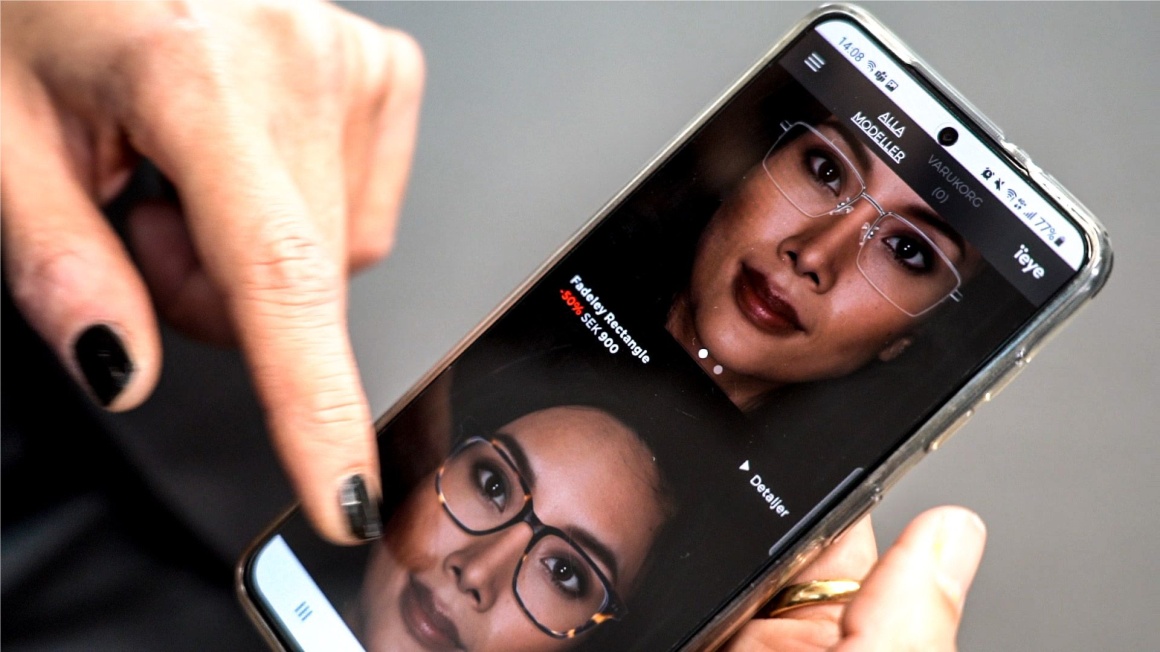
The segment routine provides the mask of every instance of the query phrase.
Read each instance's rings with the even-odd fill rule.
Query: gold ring
[[[824,604],[843,604],[849,602],[861,587],[860,582],[855,580],[843,579],[839,580],[819,580],[789,585],[780,590],[767,604],[762,616],[768,618],[778,617],[789,611],[803,607]]]

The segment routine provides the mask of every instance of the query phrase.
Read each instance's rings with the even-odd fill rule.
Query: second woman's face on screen
[[[712,218],[698,244],[689,287],[678,303],[681,319],[670,318],[670,329],[694,355],[703,347],[713,363],[735,378],[751,379],[750,389],[843,376],[876,358],[889,359],[904,349],[920,314],[947,296],[978,255],[944,221],[879,158],[829,124],[812,128],[800,125],[761,163],[750,170],[737,189]],[[878,207],[905,219],[882,218]],[[863,244],[863,236],[875,223],[871,238]]]
[[[434,474],[421,481],[391,522],[386,538],[374,549],[362,597],[368,650],[553,650],[569,646],[570,640],[551,637],[539,629],[518,602],[513,581],[532,536],[532,527],[521,521],[488,534],[471,534],[450,518],[441,501],[441,494],[449,506],[478,484],[478,500],[503,511],[524,497],[517,483],[500,490],[492,466],[476,461],[470,468],[469,480],[456,489],[449,460],[440,479],[442,494],[436,491]],[[535,516],[543,523],[563,531],[579,546],[618,594],[628,593],[663,520],[657,471],[649,451],[633,431],[603,411],[582,407],[556,407],[528,414],[502,428],[487,441],[473,446],[501,452],[495,467],[510,460],[530,490]],[[561,549],[558,557],[530,555],[519,571],[521,582],[538,585],[520,593],[526,607],[552,626],[553,608],[572,609],[583,591],[602,592],[598,577],[566,570],[561,559],[571,566],[583,561]],[[539,572],[545,579],[530,577]]]

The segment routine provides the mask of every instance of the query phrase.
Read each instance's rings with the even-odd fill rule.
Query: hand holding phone
[[[953,650],[967,592],[982,556],[986,530],[976,514],[959,507],[943,507],[921,513],[879,560],[868,516],[855,525],[791,581],[795,583],[837,577],[864,577],[857,595],[847,604],[803,607],[778,618],[757,618],[744,625],[724,649],[729,652],[817,649],[821,650],[888,649]]]

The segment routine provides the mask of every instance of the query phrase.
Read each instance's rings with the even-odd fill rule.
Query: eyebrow
[[[583,548],[590,556],[594,557],[608,569],[608,579],[614,584],[618,584],[619,567],[617,557],[610,547],[585,528],[577,526],[572,526],[563,531]],[[528,484],[529,488],[534,492],[536,481],[536,476],[523,447],[515,438],[505,432],[497,432],[492,436],[503,445],[520,475]]]
[[[517,471],[520,475],[527,483],[529,488],[534,490],[537,478],[534,470],[531,466],[527,456],[523,448],[515,438],[506,433],[500,432],[495,432],[493,438],[503,444],[506,451],[511,458],[516,467]]]
[[[929,209],[918,207],[907,210],[905,216],[913,218],[921,221],[938,231],[957,246],[960,252],[966,252],[966,242],[964,238],[940,216]]]
[[[587,550],[591,556],[595,557],[609,570],[608,577],[613,584],[618,584],[618,576],[619,572],[617,558],[611,549],[590,532],[580,527],[570,527],[565,533]]]
[[[849,132],[842,125],[835,121],[826,121],[817,125],[818,128],[822,128],[829,127],[846,146],[848,150],[852,151],[861,169],[869,173],[873,166],[868,148],[860,142]],[[863,178],[867,175],[862,174]]]

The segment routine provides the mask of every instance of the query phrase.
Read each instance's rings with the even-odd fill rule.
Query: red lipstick
[[[400,597],[399,606],[404,624],[411,636],[425,648],[432,651],[445,652],[463,649],[456,626],[436,605],[431,590],[411,575]]]
[[[743,263],[734,281],[734,299],[743,315],[761,330],[775,334],[786,334],[790,332],[804,330],[796,311],[775,285],[761,272],[749,267]]]

